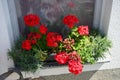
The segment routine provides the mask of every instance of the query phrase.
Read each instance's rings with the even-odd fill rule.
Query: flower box
[[[59,64],[66,65],[68,65],[68,71],[65,72],[71,71],[70,72],[76,75],[81,73],[84,64],[93,64],[97,62],[98,60],[99,59],[105,57],[105,56],[104,52],[108,51],[111,46],[111,42],[102,34],[100,34],[99,30],[95,29],[89,29],[89,27],[87,26],[82,25],[78,25],[79,21],[77,17],[74,15],[70,14],[64,17],[61,24],[65,24],[69,30],[68,36],[63,38],[63,35],[60,34],[56,32],[52,32],[48,30],[47,25],[40,23],[40,17],[34,14],[29,14],[25,16],[24,17],[24,21],[28,30],[28,33],[22,36],[22,38],[18,39],[18,40],[12,50],[10,51],[9,52],[10,57],[13,59],[16,67],[24,71],[29,71],[34,72],[40,68],[45,62],[49,58],[53,59],[51,60],[56,60]],[[59,71],[63,71],[61,67]],[[47,70],[40,70],[42,71],[40,73]],[[64,27],[66,26],[62,26],[60,27]],[[55,54],[50,54],[53,53]]]

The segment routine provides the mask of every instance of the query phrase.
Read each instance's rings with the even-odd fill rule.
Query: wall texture
[[[0,21],[0,74],[1,74],[7,71],[9,67],[12,67],[13,65],[13,63],[11,59],[8,59],[8,54],[7,56],[8,49],[10,49],[12,45],[14,42],[14,41],[16,37],[16,40],[19,35],[18,25],[15,11],[14,8],[15,10],[14,6],[15,8],[14,3],[13,4],[14,1],[15,0],[0,0],[0,16],[1,14]],[[9,1],[9,5],[8,6],[8,2],[6,1]],[[11,3],[13,3],[12,5]],[[9,6],[10,4],[11,6]]]
[[[112,57],[111,55],[112,58],[111,63],[108,65],[107,66],[111,68],[120,68],[120,36],[119,38],[120,34],[120,0],[113,0],[113,4],[112,11],[111,15],[110,22],[108,30],[108,37],[112,40],[113,44],[113,48],[110,50]]]
[[[0,0],[0,15],[2,15],[0,21],[0,29],[1,27],[0,32],[0,74],[1,74],[7,71],[8,69],[8,63],[7,59],[8,61],[7,56],[7,52],[10,47],[10,37],[9,39],[10,35],[7,34],[9,34],[8,31],[8,24],[7,26],[8,22],[5,20],[8,19],[8,20],[10,19],[5,17],[8,15],[5,15],[6,10],[5,12],[6,9],[7,11],[7,7],[4,7],[5,4],[4,3],[5,1]]]

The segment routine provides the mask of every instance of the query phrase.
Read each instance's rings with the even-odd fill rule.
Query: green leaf
[[[71,32],[76,32],[78,29],[75,25],[71,30]]]
[[[41,61],[45,61],[48,55],[46,54],[49,54],[45,52],[47,51],[37,50],[36,51],[35,57]]]

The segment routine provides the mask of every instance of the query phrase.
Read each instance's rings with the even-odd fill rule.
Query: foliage
[[[27,35],[24,35],[24,38],[20,38],[15,45],[12,50],[9,51],[9,54],[14,61],[15,62],[15,66],[25,71],[35,71],[42,66],[43,62],[45,61],[48,56],[49,58],[50,53],[55,53],[54,59],[60,64],[68,64],[68,68],[71,73],[76,74],[80,74],[82,71],[82,64],[90,63],[92,64],[96,62],[99,58],[103,58],[104,56],[104,52],[108,51],[111,46],[111,42],[105,36],[101,35],[99,31],[94,29],[90,31],[88,26],[75,26],[76,23],[79,23],[79,21],[77,17],[73,15],[68,15],[63,18],[63,23],[69,27],[70,31],[67,36],[68,37],[64,38],[58,33],[54,32],[50,32],[46,26],[46,25],[40,23],[40,19],[37,15],[31,14],[24,16],[24,21],[27,26],[26,28],[28,28],[29,32]]]
[[[22,37],[20,37],[20,40],[16,41],[15,46],[10,50],[9,51],[9,56],[14,60],[15,64],[15,66],[19,69],[23,71],[30,71],[35,72],[36,70],[37,69],[41,67],[43,63],[33,55],[35,55],[35,52],[34,52],[30,50],[31,51],[22,50],[21,47],[22,40],[24,40],[24,38]]]

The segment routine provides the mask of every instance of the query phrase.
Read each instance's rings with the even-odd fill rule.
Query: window
[[[89,25],[89,27],[92,27],[94,11],[94,6],[95,0],[15,0],[17,14],[19,25],[20,33],[23,33],[25,26],[23,20],[23,16],[30,13],[34,13],[38,15],[39,15],[40,19],[41,17],[41,22],[45,24],[46,24],[50,31],[51,30],[56,31],[64,35],[67,33],[67,29],[66,28],[62,29],[64,28],[59,24],[56,24],[56,22],[58,23],[64,15],[71,14],[73,14],[77,16],[78,18],[79,16],[80,24],[81,25]]]

